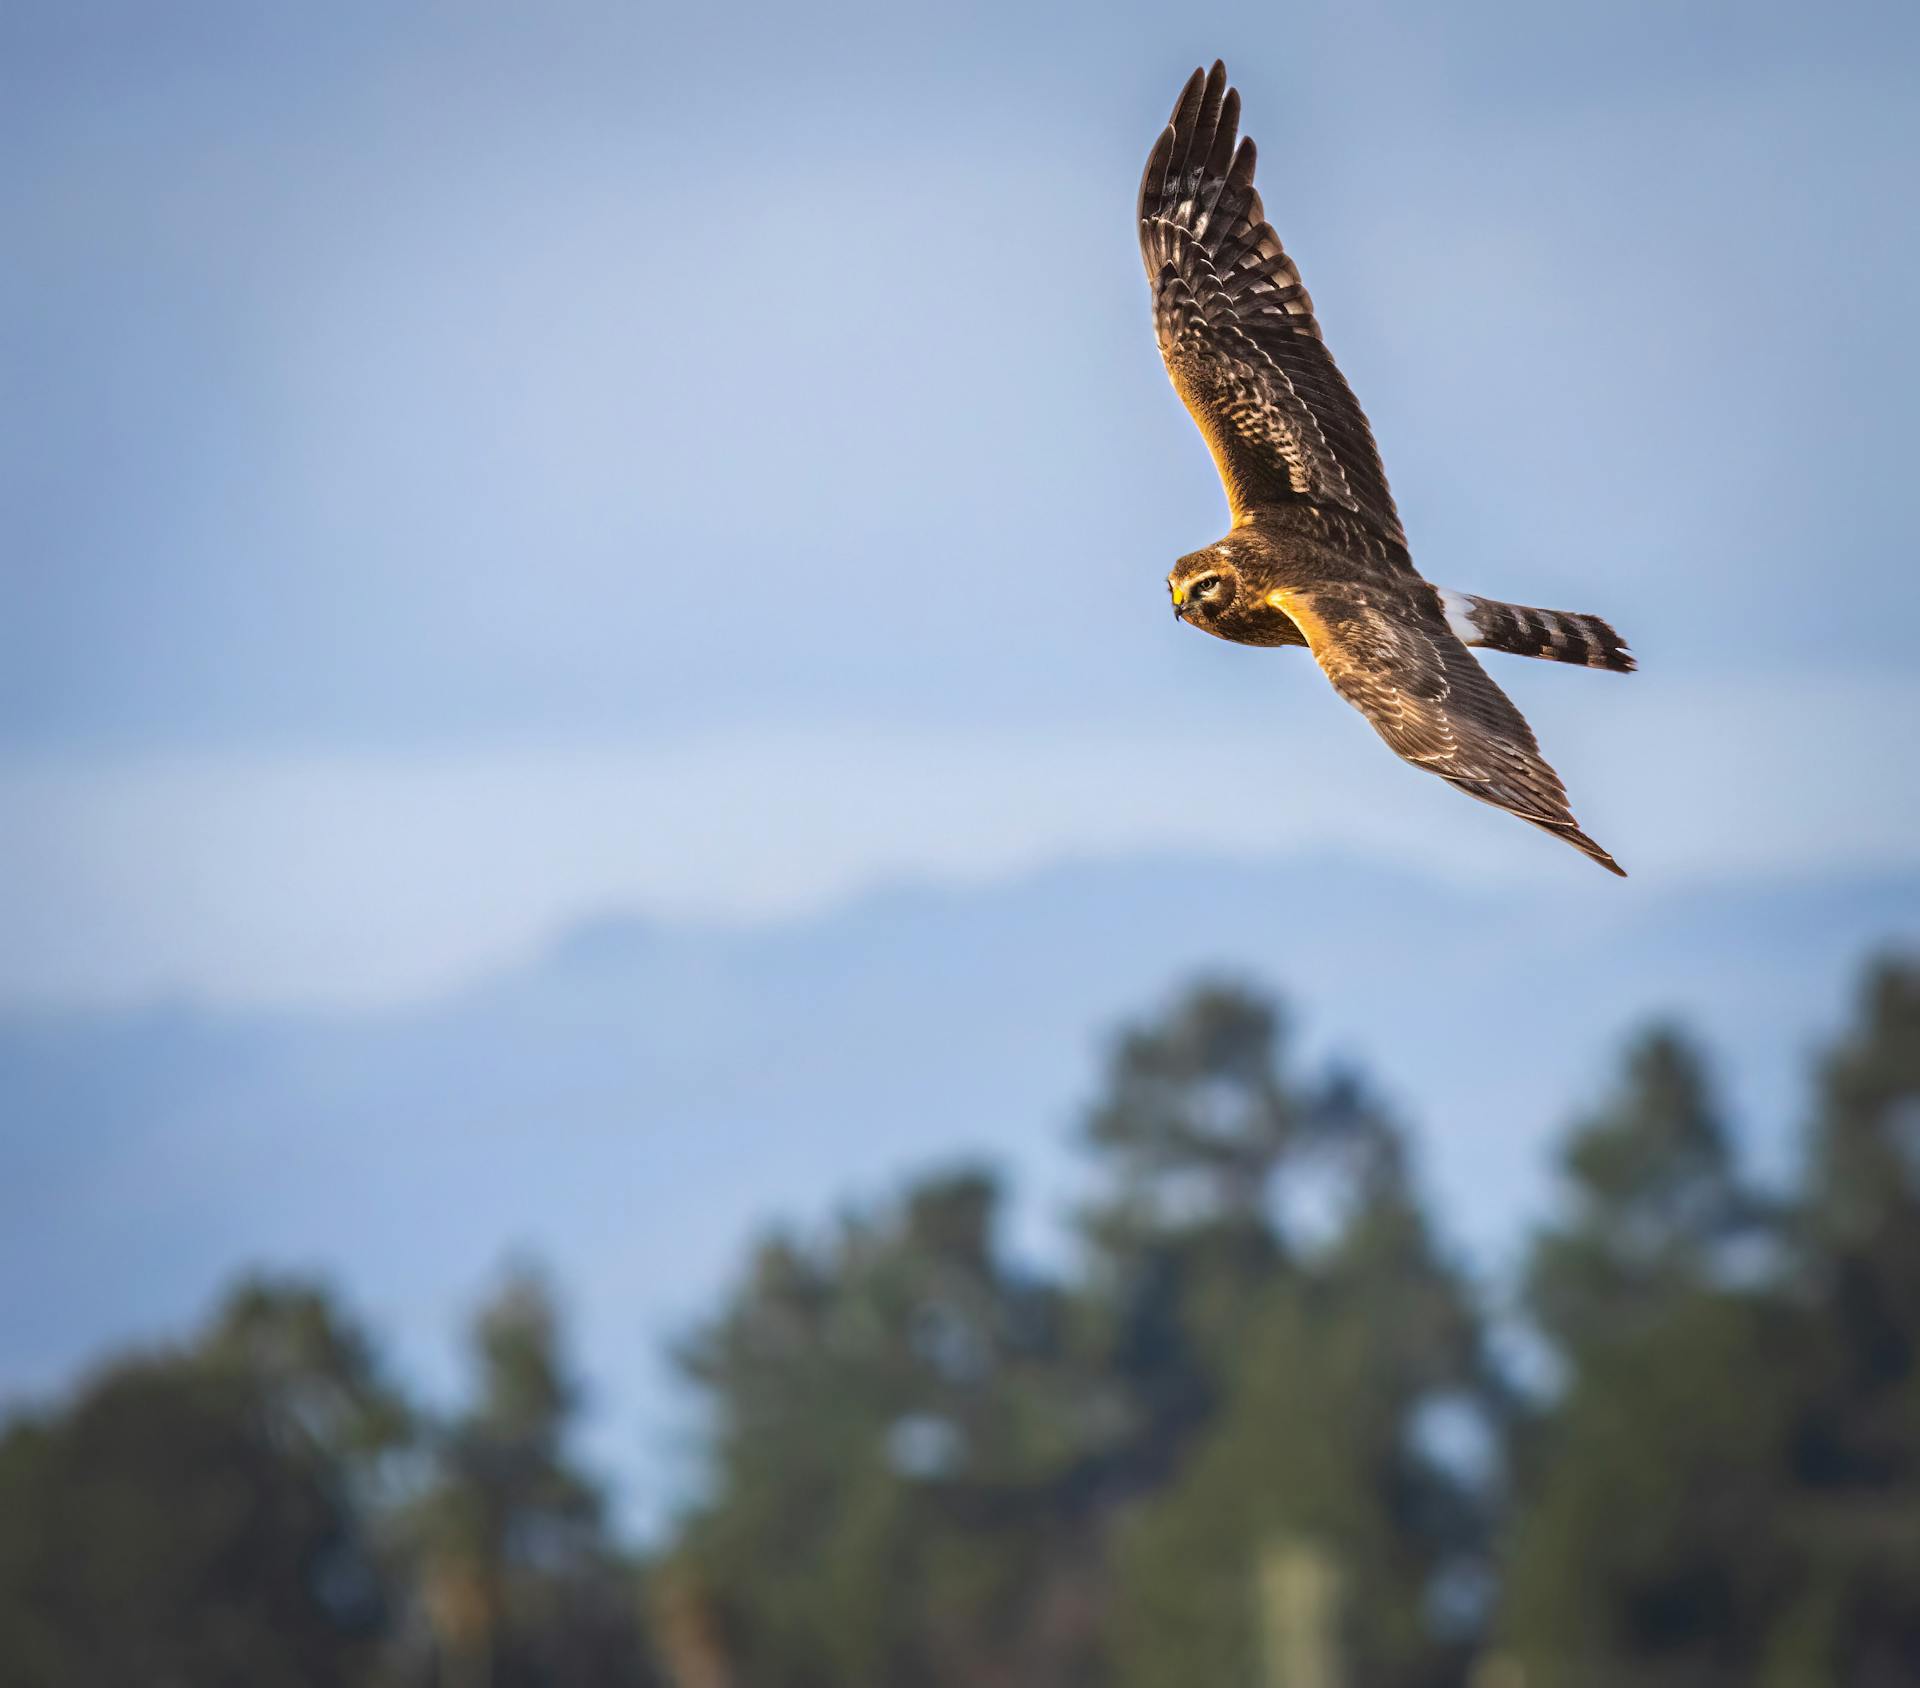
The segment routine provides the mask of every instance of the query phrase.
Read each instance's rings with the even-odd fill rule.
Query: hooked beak
[[[1185,619],[1187,597],[1183,588],[1175,584],[1170,589],[1174,615],[1177,621]]]

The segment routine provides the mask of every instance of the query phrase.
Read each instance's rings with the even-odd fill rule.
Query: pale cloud
[[[1466,883],[1550,878],[1571,896],[1635,895],[1638,885],[1872,868],[1920,861],[1920,796],[1910,766],[1872,757],[1894,723],[1920,714],[1920,688],[1874,679],[1690,687],[1645,674],[1626,679],[1507,662],[1501,668],[1571,785],[1580,815],[1635,873],[1628,887],[1607,886],[1571,853],[1397,764],[1303,661],[1275,660],[1261,719],[1215,728],[1205,714],[1142,732],[965,732],[817,726],[704,733],[663,745],[315,755],[196,754],[107,759],[12,759],[0,771],[0,997],[51,1004],[183,994],[229,1004],[393,1002],[453,987],[612,906],[675,921],[792,918],[886,881],[974,882],[1063,861],[1163,851],[1250,856],[1334,849],[1417,866]]]

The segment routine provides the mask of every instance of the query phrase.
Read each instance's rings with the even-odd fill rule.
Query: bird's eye
[[[1195,588],[1196,593],[1202,595],[1209,595],[1220,585],[1220,577],[1216,575],[1209,575],[1198,582]]]

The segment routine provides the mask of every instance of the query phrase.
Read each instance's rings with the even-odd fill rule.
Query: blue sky
[[[1916,25],[1895,7],[1514,4],[1141,7],[812,8],[142,5],[11,4],[0,22],[0,363],[10,395],[0,437],[0,1001],[382,1001],[439,989],[604,906],[753,920],[902,878],[975,879],[1056,860],[1161,848],[1348,850],[1468,879],[1550,878],[1574,898],[1634,895],[1529,831],[1400,768],[1297,653],[1239,652],[1171,625],[1163,570],[1225,525],[1213,471],[1154,356],[1130,218],[1139,166],[1188,68],[1223,53],[1242,90],[1268,208],[1314,292],[1329,341],[1372,416],[1420,564],[1442,584],[1610,616],[1643,657],[1632,680],[1499,662],[1596,835],[1653,884],[1894,864],[1920,859],[1909,495],[1920,343],[1913,321]]]

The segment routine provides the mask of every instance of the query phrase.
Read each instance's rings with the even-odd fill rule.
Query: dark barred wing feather
[[[1571,844],[1605,868],[1625,876],[1610,854],[1578,828],[1562,782],[1541,754],[1535,736],[1518,709],[1448,628],[1438,612],[1403,594],[1372,591],[1357,585],[1288,595],[1283,606],[1303,631],[1317,661],[1341,695],[1361,711],[1400,757],[1443,778],[1466,794],[1508,811]]]
[[[1208,440],[1238,522],[1269,505],[1302,501],[1354,516],[1378,536],[1404,549],[1404,535],[1366,418],[1321,339],[1310,297],[1265,215],[1253,181],[1257,156],[1251,139],[1236,140],[1240,102],[1218,61],[1210,73],[1194,72],[1149,159],[1139,195],[1140,241],[1152,290],[1157,338],[1174,385]]]

